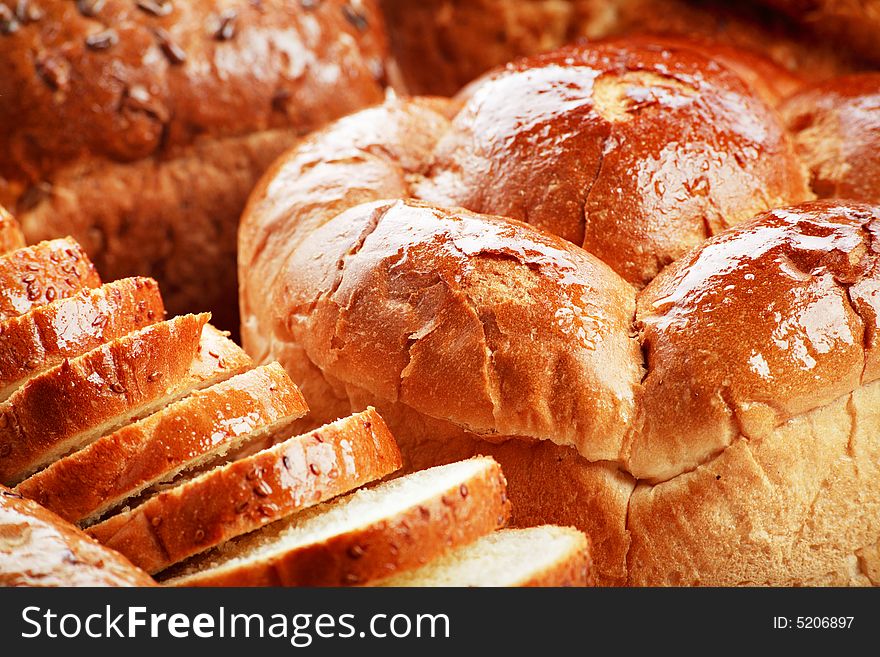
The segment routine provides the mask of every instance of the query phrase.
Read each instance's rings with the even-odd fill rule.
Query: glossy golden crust
[[[230,550],[244,552],[268,539],[261,531],[233,541],[218,552],[209,552],[187,564],[183,575],[162,583],[174,586],[339,586],[368,584],[393,574],[421,566],[451,549],[471,542],[505,525],[511,512],[503,473],[496,462],[427,499],[390,516],[386,516],[352,530],[336,534],[324,540],[277,552],[268,558],[227,567],[186,574],[190,568],[210,565],[213,560]],[[282,527],[269,526],[266,533],[283,531]],[[341,498],[331,504],[343,506],[348,498]],[[297,524],[304,521],[295,516],[290,522]],[[315,507],[315,513],[321,512],[325,507]]]
[[[19,225],[6,209],[0,206],[0,255],[4,255],[8,252],[25,247],[24,237]]]
[[[22,315],[35,308],[50,303],[55,300],[70,297],[84,289],[99,287],[101,281],[95,268],[79,244],[69,238],[48,241],[13,251],[0,257],[0,322]]]
[[[637,318],[647,365],[637,425],[626,463],[638,479],[666,480],[709,459],[741,436],[756,439],[795,416],[825,405],[880,377],[880,350],[877,343],[878,311],[880,307],[880,207],[828,201],[772,211],[707,242],[668,268],[639,296]]]
[[[0,402],[4,401],[24,382],[59,364],[66,358],[74,358],[101,345],[164,319],[165,311],[156,281],[145,278],[129,278],[85,290],[74,296],[56,301],[33,309],[23,315],[3,322],[0,343]]]
[[[308,411],[301,394],[281,367],[276,364],[242,373],[216,385],[196,392],[156,413],[97,440],[85,448],[58,461],[19,484],[15,491],[36,501],[71,522],[93,519],[154,483],[169,479],[184,467],[237,444],[242,438],[299,417]]]
[[[574,47],[517,62],[471,86],[468,100],[436,147],[428,177],[414,188],[417,196],[427,201],[520,219],[583,246],[636,286],[646,285],[662,268],[711,235],[773,207],[802,201],[811,197],[804,172],[775,113],[751,93],[743,79],[699,52],[668,41],[655,45],[639,40],[601,43],[588,47]]]
[[[211,471],[151,498],[132,510],[116,515],[88,529],[88,533],[107,546],[117,550],[152,574],[220,543],[387,475],[400,468],[400,454],[393,437],[378,414],[370,410],[281,443],[277,446]]]
[[[30,381],[0,406],[0,480],[8,485],[19,481],[86,442],[109,423],[125,421],[185,385],[190,367],[198,352],[202,329],[210,316],[205,314],[182,316],[150,326],[101,346],[81,356],[69,360]]]
[[[117,553],[102,546],[82,532],[32,501],[28,500],[0,485],[0,586],[56,587],[63,586],[154,586],[155,582],[144,572],[133,565]]]
[[[780,108],[780,112],[793,139],[798,153],[810,170],[812,190],[821,198],[841,198],[874,203],[880,202],[880,190],[877,183],[880,172],[880,73],[865,73],[836,78],[823,83],[810,86],[787,100]]]

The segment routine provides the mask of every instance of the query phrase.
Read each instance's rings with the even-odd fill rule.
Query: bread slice
[[[55,460],[84,447],[98,438],[156,410],[198,389],[222,380],[235,373],[228,365],[221,366],[222,356],[217,350],[223,343],[199,351],[200,341],[208,314],[182,316],[144,328],[73,359],[31,380],[0,406],[0,483],[17,483]]]
[[[127,278],[97,288],[84,290],[69,298],[61,299],[33,309],[21,316],[5,321],[0,339],[0,402],[4,401],[18,388],[28,380],[61,363],[64,359],[79,356],[101,345],[164,319],[164,308],[157,283],[151,278]]]
[[[242,373],[206,389],[199,390],[140,421],[122,428],[95,441],[85,448],[54,463],[21,483],[15,491],[40,503],[68,521],[89,524],[108,511],[157,483],[169,482],[182,472],[195,468],[221,456],[248,441],[279,430],[307,412],[305,400],[282,367],[276,363]]]
[[[486,456],[428,469],[380,484],[297,514],[227,543],[186,563],[180,574],[166,581],[170,586],[338,586],[365,583],[423,565],[451,548],[464,545],[505,525],[510,512],[505,480],[497,462]]]
[[[78,529],[36,503],[21,496],[0,485],[0,587],[11,586],[45,587],[78,586],[155,586],[154,580],[141,570],[134,567],[120,555],[102,546]]]
[[[88,529],[88,533],[107,546],[118,551],[149,573],[155,573],[214,546],[387,475],[401,467],[401,457],[397,445],[380,416],[372,408],[300,436],[294,437],[251,456],[215,469],[150,498],[138,507],[114,516]]]
[[[0,257],[0,322],[19,316],[34,308],[61,298],[68,298],[83,289],[97,287],[102,283],[95,268],[79,244],[71,238],[63,238],[39,243],[33,246],[19,249]]]
[[[0,205],[0,255],[25,247],[25,242],[23,234],[19,226],[12,216]]]
[[[591,564],[588,539],[584,534],[572,528],[552,526],[542,526],[533,528],[501,530],[449,553],[418,569],[398,574],[381,581],[376,585],[388,587],[535,587],[586,586],[592,584]]]

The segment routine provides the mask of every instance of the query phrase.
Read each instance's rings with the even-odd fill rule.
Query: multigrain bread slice
[[[11,394],[28,380],[59,364],[66,358],[73,358],[144,327],[164,319],[164,308],[158,286],[153,279],[137,277],[112,282],[93,289],[86,289],[71,297],[55,301],[0,324],[0,402],[5,401]]]
[[[345,418],[304,435],[291,438],[267,450],[214,469],[148,499],[138,507],[114,516],[90,528],[87,532],[107,546],[120,552],[146,571],[155,573],[221,543],[390,474],[401,467],[401,456],[397,445],[380,416],[372,408],[361,413]]]
[[[215,550],[196,557],[165,583],[172,586],[335,586],[363,584],[423,565],[450,549],[466,544],[505,525],[510,513],[505,481],[499,465],[491,458],[478,457],[433,468],[388,481],[294,515],[250,534],[221,545]]]
[[[181,473],[223,456],[240,445],[281,429],[306,413],[307,407],[302,395],[279,364],[275,363],[242,373],[206,389],[200,390],[138,422],[124,427],[95,441],[85,448],[60,460],[21,483],[15,491],[39,502],[68,521],[89,524],[111,509],[158,483],[169,482]]]
[[[587,586],[593,583],[588,539],[584,534],[572,528],[545,525],[531,528],[501,530],[451,552],[418,569],[398,574],[381,581],[377,585],[387,587],[540,587]]]
[[[11,215],[0,205],[0,255],[25,247],[25,241],[22,233],[20,227]]]
[[[119,554],[106,548],[51,512],[0,485],[0,587],[11,586],[43,587],[76,586],[154,586],[155,582],[143,571],[133,566]]]
[[[80,245],[71,238],[64,238],[39,243],[33,246],[18,249],[0,257],[0,322],[23,314],[36,307],[50,303],[56,299],[69,297],[86,288],[98,287],[101,283],[98,273]]]
[[[65,361],[59,366],[30,381],[0,406],[0,483],[16,483],[67,454],[84,447],[98,438],[156,410],[198,389],[227,378],[251,362],[227,338],[208,332],[210,346],[201,345],[207,314],[182,316],[150,326],[102,346],[80,357]]]

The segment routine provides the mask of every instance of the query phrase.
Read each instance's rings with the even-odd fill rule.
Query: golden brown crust
[[[202,331],[209,314],[182,316],[150,326],[101,346],[77,358],[64,360],[61,365],[31,380],[0,406],[0,482],[17,483],[40,468],[78,447],[96,431],[100,434],[106,425],[133,417],[150,405],[179,389],[188,382],[187,373],[198,352]]]
[[[81,450],[58,461],[19,484],[15,491],[36,501],[72,523],[95,517],[135,495],[149,485],[168,478],[186,465],[239,441],[242,437],[303,415],[308,410],[300,392],[279,365],[275,364],[246,372],[193,394],[142,420],[101,438]]]
[[[595,586],[595,581],[593,575],[590,554],[590,540],[582,532],[578,532],[579,536],[579,544],[577,549],[573,550],[567,559],[558,561],[549,567],[520,583],[520,587],[578,587]]]
[[[0,322],[25,314],[32,309],[59,299],[71,297],[83,289],[97,287],[102,283],[97,272],[80,245],[69,237],[45,242],[17,250],[0,257]]]
[[[0,256],[25,246],[24,237],[19,225],[6,209],[0,206]]]
[[[638,479],[663,480],[694,468],[742,436],[756,439],[795,416],[828,403],[880,377],[880,349],[877,332],[880,303],[880,207],[829,201],[772,211],[707,242],[665,270],[639,297],[637,318],[648,366],[637,421],[627,460],[629,469]],[[744,319],[749,318],[749,330],[741,330]]]
[[[470,542],[505,525],[510,514],[510,504],[506,492],[506,483],[500,467],[496,463],[417,505],[348,532],[335,535],[321,542],[297,547],[258,562],[249,562],[236,567],[198,572],[162,582],[174,586],[339,586],[367,584],[393,574],[421,566],[448,550]],[[261,540],[259,533],[232,542],[230,549],[244,551]],[[210,564],[217,554],[210,552],[186,567]],[[345,497],[333,504],[345,504]]]
[[[155,582],[144,572],[133,565],[117,553],[104,547],[54,514],[0,485],[0,586],[41,586],[45,587],[72,586],[154,586]]]
[[[880,191],[876,182],[880,176],[880,73],[865,73],[837,78],[810,87],[788,99],[780,108],[780,112],[793,139],[798,153],[810,170],[812,190],[821,198],[841,198],[874,203],[880,202]]]
[[[489,75],[470,89],[469,99],[437,146],[428,177],[415,186],[415,194],[426,201],[519,219],[583,246],[636,286],[645,286],[662,268],[711,235],[767,209],[811,199],[805,173],[775,113],[755,96],[740,77],[697,51],[668,40],[657,44],[637,39],[566,48],[550,54],[521,60]]]
[[[151,498],[134,509],[117,515],[89,529],[88,533],[109,547],[117,550],[152,574],[227,540],[263,526],[301,509],[309,507],[391,473],[400,467],[400,454],[393,437],[378,414],[369,410],[301,436],[290,439],[272,448],[214,470]]]
[[[59,364],[66,358],[74,358],[106,343],[164,319],[165,312],[158,286],[154,280],[145,278],[129,278],[85,290],[74,296],[34,308],[25,314],[2,323],[2,340],[0,344],[0,401],[4,401],[25,381]]]

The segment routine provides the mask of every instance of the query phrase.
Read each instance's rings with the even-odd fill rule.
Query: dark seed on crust
[[[368,27],[368,22],[365,16],[350,5],[347,4],[342,6],[342,11],[347,21],[359,31],[364,32]]]
[[[205,534],[204,530],[200,529],[198,529],[195,533],[194,537],[196,541],[196,542],[200,542],[205,538]]]
[[[310,464],[309,468],[312,473],[312,474],[317,475],[316,476],[321,474],[321,470],[319,466],[317,464],[313,463],[314,464]]]
[[[462,497],[463,498],[467,498],[467,497],[469,493],[467,486],[465,484],[461,484],[459,491]]]
[[[0,5],[0,34],[5,34],[3,35],[11,34],[17,31],[19,27],[19,23],[11,9],[4,5]]]
[[[106,0],[77,0],[77,8],[83,16],[90,17],[96,16],[104,7]]]
[[[154,16],[159,17],[165,16],[169,14],[173,11],[173,3],[169,0],[138,0],[136,4],[138,8]]]
[[[237,12],[233,10],[227,10],[220,15],[219,27],[215,34],[215,39],[222,41],[230,40],[235,36],[236,28]]]
[[[350,558],[356,560],[361,558],[365,554],[365,550],[362,545],[357,544],[353,544],[348,548],[347,553]]]
[[[282,462],[285,469],[289,470],[290,468],[290,460],[288,456],[284,455],[282,458]]]
[[[62,89],[67,86],[69,79],[69,71],[65,62],[57,57],[46,57],[36,62],[36,71],[45,84],[55,91]]]
[[[148,375],[147,380],[150,382],[154,382],[160,378],[161,374],[162,373],[158,371],[154,371]]]
[[[93,50],[105,50],[117,44],[119,39],[117,32],[113,28],[91,35],[86,38],[86,43],[87,47]]]
[[[160,516],[154,516],[151,520],[151,525],[154,527],[158,527],[162,522],[162,517]]]
[[[30,0],[18,0],[16,7],[16,17],[20,23],[25,24],[38,21],[44,16],[43,11],[38,7],[30,3]]]
[[[125,389],[123,385],[119,383],[113,383],[110,387],[111,391],[117,394],[121,394],[125,392]]]
[[[258,485],[254,487],[254,493],[260,497],[268,497],[272,492],[272,490],[268,483],[264,481],[260,481]]]
[[[178,45],[173,41],[167,31],[161,28],[155,28],[153,31],[163,52],[166,57],[172,64],[177,65],[183,64],[186,60],[186,52]]]

